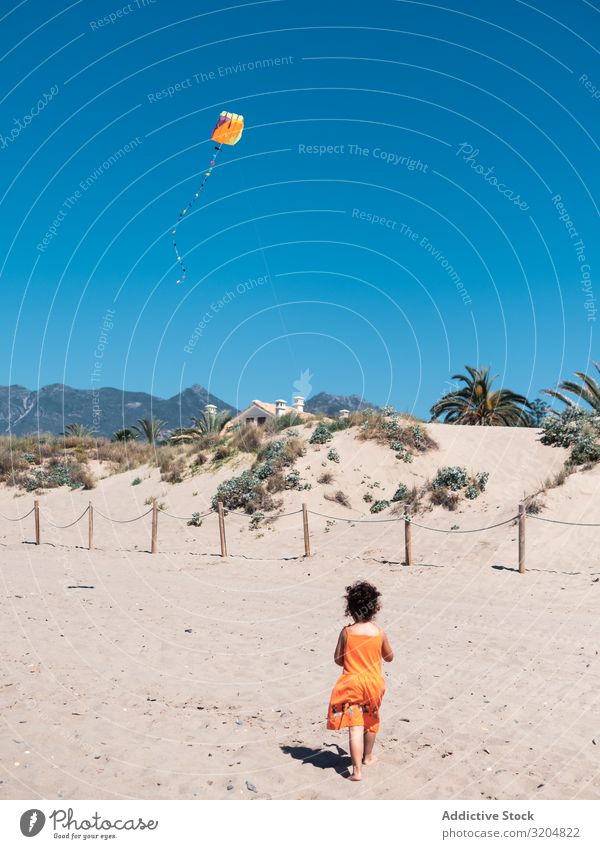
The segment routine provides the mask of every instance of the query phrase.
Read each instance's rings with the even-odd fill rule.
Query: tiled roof
[[[230,427],[239,422],[244,420],[248,411],[253,407],[256,407],[266,413],[271,417],[275,417],[276,413],[276,406],[274,403],[264,402],[259,400],[255,400],[236,416],[229,421],[227,427]],[[312,419],[313,415],[310,413],[304,411],[299,414],[302,419],[307,420]],[[286,405],[285,410],[286,413],[297,412],[293,406]]]

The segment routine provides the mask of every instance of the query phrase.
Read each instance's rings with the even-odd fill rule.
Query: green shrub
[[[357,423],[350,417],[345,418],[338,418],[328,422],[327,427],[331,433],[345,430],[351,427]]]
[[[331,461],[336,463],[340,463],[340,456],[338,452],[335,448],[331,448],[328,453],[327,455],[327,459]]]
[[[407,486],[401,483],[398,487],[391,500],[394,502],[406,501],[410,494],[410,492]]]
[[[600,458],[600,445],[590,433],[585,433],[576,439],[572,446],[570,457],[571,462],[577,465],[588,463],[596,463]]]
[[[378,513],[386,509],[390,506],[390,502],[387,500],[378,500],[373,502],[370,508],[370,513]]]
[[[211,507],[215,510],[220,500],[227,509],[234,509],[241,508],[249,513],[254,513],[259,507],[270,509],[272,502],[258,477],[251,471],[244,471],[239,476],[226,480],[220,484],[211,502]]]
[[[434,490],[447,488],[453,491],[457,491],[464,487],[468,484],[468,476],[465,468],[456,466],[446,467],[439,470],[431,485]]]
[[[199,512],[193,512],[191,518],[187,522],[187,526],[200,527],[202,524],[202,520]]]
[[[260,523],[265,517],[265,513],[258,511],[252,515],[250,522],[250,526],[249,524],[251,530],[255,530],[260,527]]]
[[[39,488],[55,488],[63,486],[68,486],[74,489],[82,487],[87,490],[94,488],[95,480],[87,467],[76,463],[64,463],[54,462],[49,465],[48,470],[38,469],[32,477],[25,479],[24,486],[27,491],[33,491]]]
[[[399,459],[405,459],[409,454],[411,458],[404,461],[409,462],[413,459],[411,451],[424,452],[438,446],[429,435],[425,427],[406,415],[394,413],[389,415],[375,414],[365,416],[360,433],[360,439],[374,439],[380,443],[389,445],[393,450],[402,455]]]
[[[264,480],[269,477],[275,473],[276,469],[272,461],[268,460],[256,466],[254,472],[259,480]]]
[[[288,473],[283,472],[294,464],[295,460],[305,452],[305,442],[296,436],[286,439],[278,439],[261,444],[257,452],[257,459],[250,470],[228,480],[221,484],[212,500],[213,508],[220,499],[228,509],[241,508],[250,513],[260,509],[265,510],[272,509],[273,505],[271,494],[287,489],[295,489],[302,490],[310,488],[310,484],[301,482],[299,473],[293,470]]]
[[[332,433],[329,427],[321,421],[315,429],[310,438],[309,442],[312,444],[324,444],[332,440]]]
[[[401,443],[395,440],[391,445],[392,450],[396,451],[396,459],[402,460],[404,462],[408,463],[412,463],[413,459],[413,454]]]
[[[295,411],[291,411],[281,416],[272,418],[267,421],[265,425],[266,432],[278,432],[286,429],[290,427],[301,425],[303,421],[302,417]]]
[[[473,485],[474,485],[478,488],[479,492],[483,492],[486,488],[487,482],[489,479],[489,473],[485,472],[478,472],[472,481]]]
[[[560,413],[549,414],[542,422],[542,444],[571,448],[570,461],[575,465],[580,465],[586,463],[596,463],[600,458],[600,415],[576,407],[568,407]]]

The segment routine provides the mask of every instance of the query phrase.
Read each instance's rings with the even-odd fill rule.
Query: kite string
[[[177,281],[178,284],[183,282],[187,279],[186,269],[183,263],[183,260],[177,245],[177,236],[178,226],[193,206],[200,195],[209,177],[210,177],[218,155],[222,146],[220,143],[215,146],[213,155],[209,166],[207,170],[203,172],[203,178],[193,197],[181,211],[176,223],[171,231],[173,248],[182,273]]]

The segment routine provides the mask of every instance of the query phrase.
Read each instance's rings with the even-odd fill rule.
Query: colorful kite
[[[178,284],[184,282],[187,276],[185,267],[176,242],[177,230],[180,223],[194,205],[212,172],[218,154],[223,144],[234,145],[241,139],[244,127],[244,119],[242,115],[223,111],[219,116],[211,137],[216,143],[210,165],[203,175],[202,180],[190,202],[181,210],[178,219],[171,232],[174,251],[181,270],[180,276],[177,280]]]

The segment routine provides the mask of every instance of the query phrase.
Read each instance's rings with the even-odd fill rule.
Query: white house
[[[295,413],[303,419],[308,420],[313,418],[312,414],[305,412],[304,407],[305,400],[301,395],[297,395],[293,397],[292,406],[288,405],[285,400],[280,399],[275,401],[275,403],[264,402],[259,400],[253,400],[249,406],[228,422],[227,428],[235,427],[240,425],[249,424],[260,426],[264,425],[269,419],[277,418],[290,413]]]

